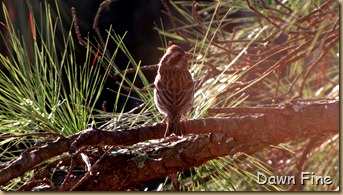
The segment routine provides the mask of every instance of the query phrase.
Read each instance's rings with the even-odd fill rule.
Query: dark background
[[[161,12],[164,8],[160,0],[119,0],[112,3],[103,10],[99,22],[99,27],[105,39],[107,34],[106,30],[110,28],[110,24],[116,34],[123,35],[127,32],[124,42],[133,57],[137,63],[140,59],[142,61],[141,65],[157,64],[163,53],[158,47],[163,47],[157,31],[153,28],[156,26],[160,27],[160,19],[163,19],[163,25],[168,28],[170,26],[168,16]],[[91,28],[99,6],[102,1],[94,0],[88,0],[86,1],[79,0],[67,2],[68,7],[75,7],[76,9],[81,32],[84,36],[88,32],[95,37],[95,31]],[[107,111],[112,111],[114,101],[116,94],[106,89],[107,88],[117,91],[118,87],[110,78],[107,82],[104,90],[97,107],[99,109],[103,101],[107,101]],[[115,60],[116,65],[122,70],[124,70],[128,64],[128,60],[125,55],[119,52]],[[142,103],[130,98],[125,107],[124,111],[130,110],[140,103]],[[147,78],[152,83],[157,72],[145,72]],[[113,53],[116,47],[113,43],[108,46],[109,53]],[[135,86],[142,87],[142,84],[138,81]],[[118,109],[122,109],[122,105],[118,105]],[[85,52],[84,48],[80,55]],[[123,90],[123,94],[128,92]],[[123,97],[123,101],[127,98]],[[134,96],[136,94],[130,94]]]
[[[107,31],[111,24],[114,32],[122,36],[127,33],[125,37],[124,42],[133,57],[137,62],[141,59],[142,65],[157,64],[164,52],[157,47],[162,47],[162,43],[157,31],[154,27],[159,27],[162,19],[164,28],[169,29],[170,27],[169,17],[163,13],[164,7],[161,0],[117,0],[104,8],[99,21],[99,28],[105,40],[107,36]],[[69,31],[72,19],[71,7],[75,7],[78,22],[82,36],[85,37],[90,36],[91,42],[95,43],[96,34],[92,26],[95,17],[102,0],[57,0],[65,29]],[[26,36],[31,37],[26,34],[29,27],[29,17],[24,17],[25,13],[28,16],[28,5],[32,6],[35,12],[36,22],[41,16],[39,9],[44,8],[44,0],[1,0],[7,8],[13,24],[21,32]],[[102,110],[102,102],[107,101],[107,111],[112,112],[114,101],[116,94],[112,91],[117,91],[118,87],[111,78],[109,78],[102,94],[96,108]],[[77,64],[82,64],[85,58],[86,49],[78,43],[75,32],[73,32],[76,49]],[[128,60],[123,53],[119,52],[115,60],[116,65],[122,70],[126,68]],[[124,111],[128,111],[141,103],[131,99],[126,105]],[[5,54],[11,52],[4,45],[3,38],[0,41],[0,53]],[[145,77],[152,83],[157,72],[147,72]],[[56,13],[56,8],[54,0],[47,0],[51,6],[52,14]],[[112,54],[116,47],[112,40],[108,46],[108,51]],[[4,22],[4,16],[2,10],[0,13],[0,21]],[[0,25],[1,30],[4,34],[6,40],[6,33],[3,25]],[[62,37],[57,37],[58,42],[63,43]],[[137,81],[136,86],[143,86]],[[118,105],[120,111],[123,105]],[[63,49],[63,45],[59,45],[60,49]],[[0,65],[1,69],[4,68]]]

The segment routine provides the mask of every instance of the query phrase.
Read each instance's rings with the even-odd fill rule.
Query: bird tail
[[[165,137],[167,137],[174,133],[175,135],[180,136],[182,135],[180,129],[180,119],[169,120],[168,118],[167,122],[167,126],[165,134]]]

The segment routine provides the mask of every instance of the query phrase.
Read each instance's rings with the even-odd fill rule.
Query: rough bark
[[[330,134],[339,132],[339,101],[321,101],[308,103],[302,102],[287,104],[281,108],[276,108],[274,113],[269,111],[265,113],[227,118],[212,118],[189,120],[185,123],[180,123],[185,135],[182,139],[168,137],[167,142],[142,146],[138,153],[118,152],[107,155],[92,171],[92,175],[79,186],[76,190],[118,190],[138,182],[167,175],[191,167],[198,166],[207,161],[221,156],[232,155],[238,152],[247,152],[268,146],[296,139]],[[38,164],[66,152],[74,152],[84,146],[107,145],[119,146],[130,145],[152,139],[162,138],[165,128],[165,124],[157,124],[150,126],[140,127],[129,130],[108,131],[98,130],[86,130],[65,139],[60,139],[43,147],[22,154],[17,160],[10,162],[8,166],[0,170],[0,186],[12,179],[22,175],[27,171],[34,169]],[[201,135],[186,135],[187,134],[203,134]]]

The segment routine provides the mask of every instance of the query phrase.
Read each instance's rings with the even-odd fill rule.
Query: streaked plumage
[[[171,45],[167,50],[166,54],[162,58],[159,64],[158,74],[157,75],[154,82],[155,86],[154,94],[155,102],[157,107],[160,112],[166,115],[167,119],[167,128],[165,133],[165,137],[166,137],[174,133],[176,135],[183,135],[180,131],[180,125],[179,123],[181,116],[185,115],[191,110],[193,102],[194,97],[194,82],[192,77],[188,70],[188,61],[192,55],[184,52],[180,47],[176,45]]]

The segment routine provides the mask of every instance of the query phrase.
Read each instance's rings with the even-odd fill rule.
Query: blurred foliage
[[[217,2],[209,1],[204,2],[176,1],[168,1],[166,14],[170,16],[174,29],[158,29],[161,34],[179,43],[191,46],[190,52],[196,54],[191,68],[194,78],[198,79],[199,84],[192,116],[196,118],[209,116],[206,110],[211,107],[260,106],[276,105],[294,100],[338,99],[339,79],[339,36],[338,11],[339,5],[337,1],[280,1],[276,0],[266,1],[236,1],[225,0]],[[310,190],[321,191],[338,189],[339,180],[338,135],[327,135],[323,137],[305,138],[269,148],[249,154],[240,154],[211,161],[195,169],[196,174],[183,186],[190,186],[189,190],[232,190],[237,191],[274,190],[295,190],[294,186],[284,185],[257,185],[256,180],[257,170],[267,175],[287,176],[299,175],[301,171],[314,172],[315,175],[329,175],[333,180],[333,185],[311,185],[297,186],[299,190]],[[214,116],[226,116],[229,114],[223,113]]]

